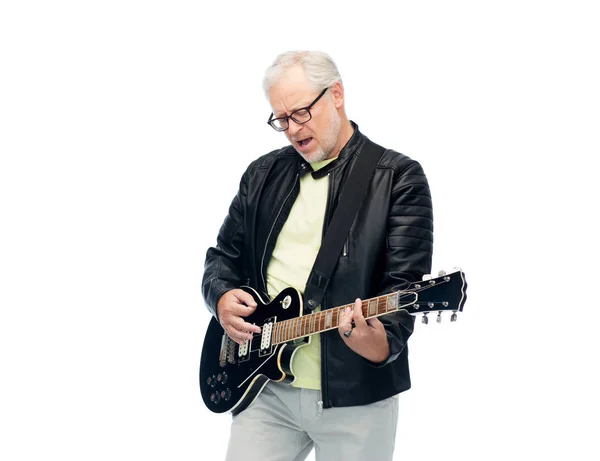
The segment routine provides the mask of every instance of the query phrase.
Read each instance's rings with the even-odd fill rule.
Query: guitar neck
[[[410,283],[408,289],[399,291],[362,301],[362,314],[367,319],[385,315],[403,309],[411,315],[424,314],[424,323],[428,312],[438,311],[441,316],[441,311],[453,311],[451,320],[455,320],[456,313],[461,311],[466,300],[466,283],[463,272],[459,270],[450,274],[442,273],[436,278],[424,278],[424,281]],[[274,323],[271,338],[271,344],[280,344],[330,330],[338,328],[342,313],[347,308],[353,309],[355,304],[347,304],[341,306]]]
[[[273,332],[273,344],[279,344],[298,339],[333,329],[338,328],[342,313],[347,308],[354,309],[354,304],[352,303],[298,317],[276,323]],[[411,292],[395,292],[393,293],[373,298],[362,301],[362,312],[365,319],[381,316],[398,310],[403,307],[400,303],[405,295],[414,298],[405,304],[407,306],[414,303],[416,299],[415,293]]]

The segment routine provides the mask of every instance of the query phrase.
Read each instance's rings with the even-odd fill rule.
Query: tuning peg
[[[438,311],[438,314],[436,319],[437,323],[441,323],[442,321],[442,311]]]
[[[438,276],[441,276],[439,277],[446,275],[446,271],[444,270],[440,270],[438,274]]]
[[[424,274],[422,278],[422,281],[427,281],[432,279],[433,278],[432,274]]]
[[[428,321],[427,313],[424,313],[422,319],[422,323],[424,324],[428,324],[429,319]]]
[[[455,322],[457,319],[457,314],[455,311],[451,316],[451,322]]]

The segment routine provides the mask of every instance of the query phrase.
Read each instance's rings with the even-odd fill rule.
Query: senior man
[[[419,163],[391,149],[381,149],[382,156],[378,159],[362,201],[342,248],[320,305],[312,307],[322,310],[354,302],[354,309],[346,309],[337,328],[311,336],[309,343],[297,349],[292,359],[293,385],[270,381],[249,407],[233,417],[227,459],[249,461],[304,460],[314,447],[317,461],[392,460],[398,416],[398,394],[410,388],[407,341],[413,330],[414,319],[404,311],[365,320],[359,300],[398,291],[430,272],[433,241],[433,222],[429,184]],[[348,178],[370,141],[346,115],[344,86],[336,65],[327,54],[320,52],[294,51],[279,55],[265,73],[263,88],[273,111],[267,122],[275,131],[284,133],[290,145],[259,157],[248,166],[217,238],[217,245],[207,251],[202,291],[208,307],[231,338],[241,344],[261,329],[245,320],[258,306],[253,296],[238,288],[246,284],[272,297],[290,285],[303,292],[343,189],[355,187]]]

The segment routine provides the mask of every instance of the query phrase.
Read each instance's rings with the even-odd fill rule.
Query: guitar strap
[[[321,304],[332,275],[350,230],[351,226],[362,203],[374,172],[376,165],[386,149],[374,143],[366,137],[365,143],[343,187],[337,207],[322,242],[314,264],[309,276],[304,293],[305,305],[311,311]]]

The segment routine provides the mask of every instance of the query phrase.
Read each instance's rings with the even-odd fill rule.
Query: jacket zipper
[[[279,217],[287,201],[294,190],[300,174],[297,174],[293,185],[289,192],[285,198],[273,223],[270,230],[265,243],[263,254],[261,260],[261,266],[260,268],[261,276],[265,293],[268,293],[268,290],[266,282],[264,267],[264,261],[266,254],[267,248],[273,231],[275,226],[279,219]]]
[[[321,388],[321,400],[327,408],[332,406],[328,396],[328,384],[326,379],[327,375],[327,362],[326,358],[327,344],[327,338],[325,334],[321,335],[321,359],[322,365]],[[331,207],[333,186],[332,187],[333,179],[333,171],[328,173],[328,197],[327,199],[325,220],[323,228],[322,239],[330,222]],[[325,297],[323,298],[321,310],[325,310]]]

